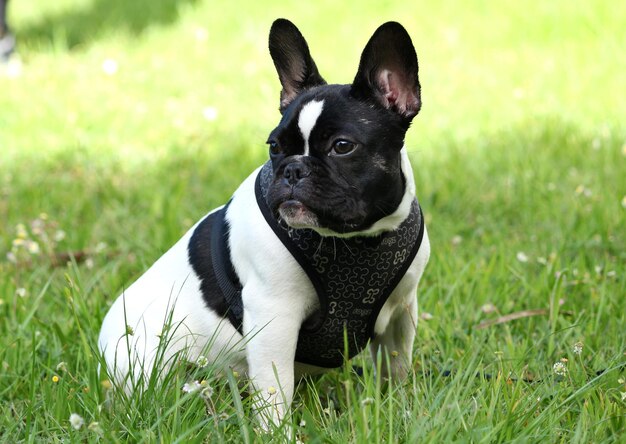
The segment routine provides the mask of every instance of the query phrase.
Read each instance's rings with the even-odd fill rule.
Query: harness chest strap
[[[269,162],[263,166],[256,179],[255,190],[258,205],[267,223],[306,273],[317,293],[320,305],[320,310],[304,322],[300,330],[295,358],[299,362],[329,368],[341,366],[346,358],[350,358],[359,353],[374,335],[374,326],[379,313],[389,296],[403,277],[418,252],[424,233],[423,217],[417,199],[412,202],[410,214],[395,231],[372,237],[335,238],[322,236],[310,229],[292,229],[279,223],[273,215],[267,204],[266,197],[272,178],[272,168]],[[241,288],[230,259],[228,246],[228,227],[224,217],[228,204],[215,221],[212,232],[212,257],[218,283],[230,308],[228,315],[232,324],[241,331],[243,316]]]

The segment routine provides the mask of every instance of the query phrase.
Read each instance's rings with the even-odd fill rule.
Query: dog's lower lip
[[[278,214],[288,225],[294,228],[310,228],[319,226],[319,222],[316,215],[300,201],[294,199],[290,199],[281,203],[278,208]]]

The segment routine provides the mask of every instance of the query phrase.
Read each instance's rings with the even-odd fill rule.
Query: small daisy
[[[558,376],[565,376],[567,373],[567,368],[564,362],[558,361],[560,362],[556,362],[553,366],[553,369],[554,373]]]
[[[275,395],[277,391],[275,387],[271,386],[269,388],[268,386],[267,393],[270,395]]]
[[[577,355],[581,355],[584,345],[581,341],[579,341],[575,343],[573,347],[573,353]]]
[[[30,254],[31,253],[33,255],[38,255],[40,252],[40,248],[38,243],[34,241],[29,241],[27,245],[27,248]]]
[[[24,288],[18,288],[15,293],[17,296],[23,298],[27,296],[27,290]]]
[[[528,257],[525,253],[520,251],[516,255],[517,260],[520,262],[525,263],[529,261]]]
[[[79,415],[73,412],[70,416],[69,420],[70,424],[75,430],[79,430],[84,424],[84,419]]]
[[[362,406],[366,406],[374,403],[374,398],[368,397],[361,400],[361,404]]]
[[[201,368],[206,367],[208,364],[209,363],[207,358],[205,356],[201,355],[197,358],[196,363],[196,365]]]

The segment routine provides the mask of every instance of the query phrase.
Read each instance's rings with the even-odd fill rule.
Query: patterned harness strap
[[[374,336],[374,325],[381,309],[406,272],[418,252],[424,233],[423,217],[417,200],[413,201],[409,215],[396,230],[373,237],[356,237],[346,238],[324,237],[309,229],[292,229],[278,222],[272,213],[266,201],[267,193],[273,174],[270,161],[263,166],[256,179],[255,190],[258,205],[267,223],[306,273],[317,293],[321,308],[304,322],[299,334],[296,356],[298,362],[329,368],[340,367],[344,361],[359,353]],[[229,308],[228,316],[231,323],[242,332],[243,308],[241,297],[241,285],[234,271],[228,249],[228,227],[224,216],[227,205],[217,217],[212,232],[211,252],[216,277]]]

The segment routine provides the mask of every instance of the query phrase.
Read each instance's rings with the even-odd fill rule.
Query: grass
[[[264,139],[278,119],[278,83],[265,46],[271,20],[286,15],[300,26],[326,79],[349,83],[367,38],[384,19],[399,19],[412,34],[420,59],[424,106],[406,141],[414,165],[419,198],[425,211],[434,253],[420,288],[420,310],[414,372],[405,384],[388,387],[376,377],[367,359],[354,362],[365,370],[358,376],[349,365],[321,378],[300,383],[291,420],[303,442],[623,442],[626,435],[626,252],[626,138],[624,88],[626,7],[614,2],[464,2],[413,3],[386,1],[371,7],[362,3],[230,2],[119,0],[62,0],[55,2],[11,2],[10,18],[18,38],[22,67],[20,76],[0,76],[0,436],[2,442],[270,442],[271,436],[258,434],[248,401],[238,395],[238,380],[218,378],[210,368],[191,370],[181,363],[168,374],[164,383],[129,397],[114,392],[99,371],[95,342],[104,313],[121,290],[160,256],[188,227],[211,208],[225,201],[244,177],[266,157]],[[208,401],[180,390],[192,378],[208,380],[214,392]],[[544,314],[477,329],[479,323],[512,313],[543,308]],[[21,230],[23,223],[27,241],[16,251],[19,267],[6,258]],[[78,431],[69,426],[70,413],[82,415],[86,424]],[[38,241],[40,254],[27,253],[28,239]],[[556,376],[553,364],[563,362],[568,373]],[[572,350],[577,341],[584,344],[580,355]],[[66,262],[67,251],[79,256]]]

